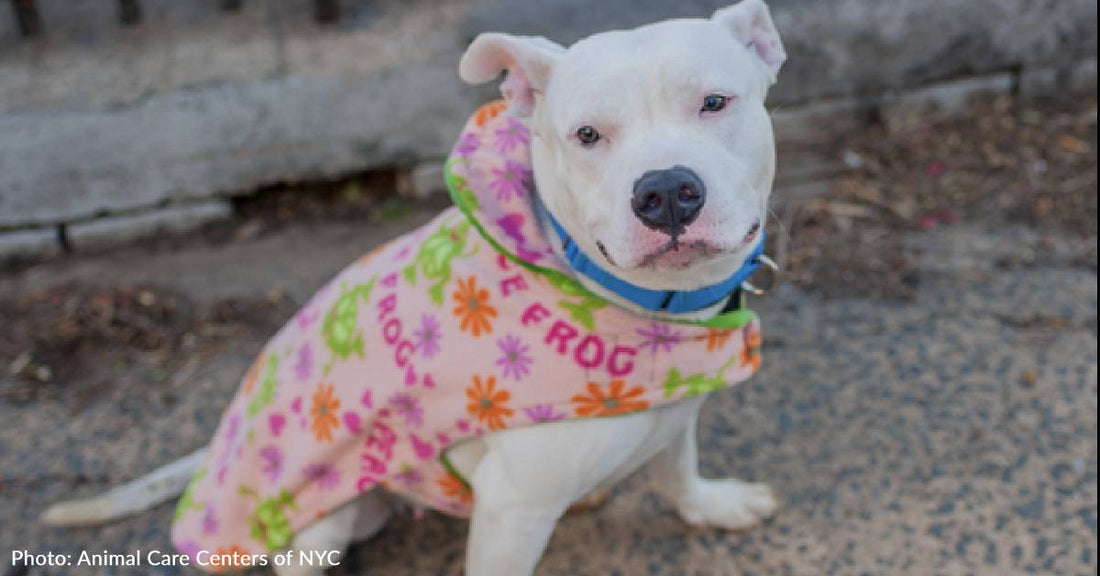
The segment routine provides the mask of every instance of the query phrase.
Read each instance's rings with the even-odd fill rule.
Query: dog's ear
[[[737,4],[719,10],[713,15],[712,19],[732,32],[736,39],[744,45],[756,56],[766,72],[769,83],[774,84],[780,69],[787,57],[783,44],[775,27],[768,7],[763,0],[743,0]]]
[[[459,75],[467,83],[480,84],[494,80],[502,71],[507,70],[507,77],[501,85],[501,90],[513,114],[523,117],[528,116],[533,112],[536,94],[543,92],[547,85],[554,65],[565,48],[542,37],[520,37],[497,33],[484,33],[479,35],[467,49],[459,64]]]

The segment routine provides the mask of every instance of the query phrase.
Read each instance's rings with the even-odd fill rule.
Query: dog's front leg
[[[777,501],[771,488],[765,484],[750,483],[735,479],[709,480],[701,478],[698,472],[698,458],[696,440],[696,431],[698,416],[697,410],[691,417],[678,438],[656,458],[655,468],[660,490],[668,496],[684,520],[695,525],[712,526],[729,529],[741,529],[748,528],[773,515],[777,507]]]
[[[491,450],[480,463],[472,479],[473,489],[477,497],[471,520],[471,529],[468,543],[466,576],[527,576],[531,575],[547,544],[557,521],[563,514],[572,500],[566,493],[556,494],[546,492],[530,485],[524,486],[523,474],[518,475],[510,472],[500,453]]]

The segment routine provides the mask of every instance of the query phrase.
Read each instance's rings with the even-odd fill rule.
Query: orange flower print
[[[332,442],[332,430],[339,426],[339,420],[337,415],[340,405],[339,399],[334,396],[334,386],[330,384],[319,383],[317,391],[314,393],[311,411],[312,422],[311,427],[318,442]]]
[[[722,349],[731,337],[733,330],[727,329],[708,328],[706,338],[706,348],[708,352],[713,352]]]
[[[762,356],[761,352],[762,346],[762,339],[760,331],[751,326],[744,328],[743,339],[744,337],[744,348],[741,355],[741,366],[751,366],[754,372],[759,370],[762,362]]]
[[[473,494],[469,486],[460,478],[453,473],[448,471],[437,479],[437,483],[445,497],[455,500],[467,505],[473,503]]]
[[[453,294],[456,305],[453,312],[456,317],[460,318],[460,329],[464,332],[469,332],[475,337],[491,333],[493,328],[489,320],[497,317],[497,310],[488,303],[489,299],[489,293],[487,289],[478,287],[474,275],[465,280],[458,278],[459,288]]]
[[[264,355],[258,355],[249,369],[245,377],[243,391],[246,394],[251,394],[258,380],[260,369]]]
[[[506,102],[502,100],[492,102],[488,103],[479,108],[475,113],[474,117],[476,126],[485,126],[486,123],[500,114],[507,106]]]
[[[466,394],[469,400],[467,409],[469,413],[477,418],[479,422],[485,424],[492,430],[498,430],[506,427],[503,419],[513,417],[514,410],[506,406],[512,395],[505,389],[496,390],[496,378],[492,376],[487,376],[483,384],[481,377],[476,374],[473,378],[474,384],[466,389]]]
[[[623,380],[613,380],[608,385],[606,391],[594,382],[588,383],[587,388],[588,395],[575,395],[572,399],[576,414],[582,417],[619,415],[646,409],[650,405],[645,401],[638,398],[644,393],[644,387],[636,386],[628,391],[624,391],[626,385]]]
[[[741,366],[750,366],[754,372],[759,370],[761,365],[762,359],[758,349],[754,349],[746,347],[741,356]]]
[[[751,325],[744,328],[744,340],[746,348],[760,348],[762,345],[762,338],[761,333],[758,329]]]

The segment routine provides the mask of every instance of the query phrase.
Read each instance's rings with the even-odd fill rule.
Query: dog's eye
[[[601,137],[598,131],[591,126],[585,125],[577,130],[576,135],[581,145],[587,147],[592,146],[598,142]]]
[[[702,107],[700,111],[702,113],[713,113],[723,110],[726,106],[730,98],[717,94],[711,94],[704,98]]]

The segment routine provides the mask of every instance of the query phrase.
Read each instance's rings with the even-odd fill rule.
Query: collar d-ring
[[[773,289],[779,284],[780,268],[776,262],[769,257],[763,254],[759,254],[755,259],[761,266],[769,271],[765,278],[765,284],[761,285],[747,280],[741,284],[741,288],[746,292],[750,294],[759,296],[765,294]]]

